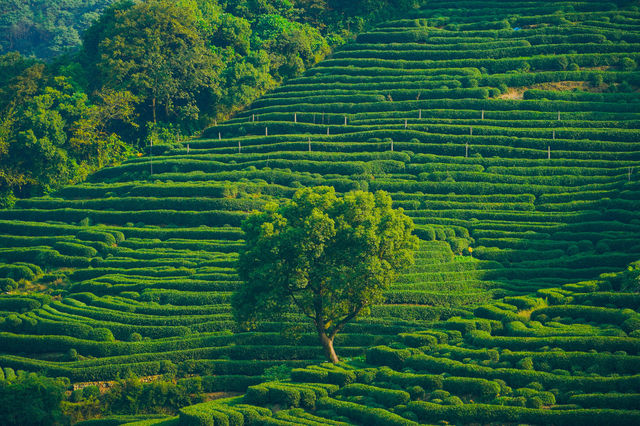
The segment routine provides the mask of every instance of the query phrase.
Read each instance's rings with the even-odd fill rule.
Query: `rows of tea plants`
[[[371,316],[351,323],[336,340],[336,350],[344,359],[367,355],[371,365],[386,365],[400,375],[405,367],[424,374],[474,378],[423,388],[424,395],[405,402],[405,394],[370,389],[392,380],[370,372],[354,388],[299,373],[297,381],[319,383],[291,393],[320,405],[314,415],[292,407],[273,422],[327,422],[321,411],[335,412],[350,422],[435,421],[425,412],[442,410],[442,420],[465,423],[456,408],[434,406],[445,400],[467,407],[471,401],[517,408],[518,422],[531,422],[542,406],[561,406],[539,418],[550,424],[565,422],[564,410],[580,405],[587,417],[599,410],[624,410],[604,402],[576,402],[569,393],[587,380],[551,356],[545,368],[539,355],[506,355],[502,351],[552,353],[546,349],[601,353],[628,352],[620,363],[633,366],[637,337],[629,327],[636,319],[589,311],[577,317],[596,315],[595,324],[571,323],[576,312],[555,307],[563,285],[613,273],[640,257],[640,117],[637,72],[640,12],[621,3],[577,2],[432,1],[407,19],[387,23],[347,45],[301,77],[290,81],[230,120],[205,130],[200,138],[173,145],[147,147],[147,154],[98,172],[86,183],[68,187],[46,197],[19,200],[13,209],[0,211],[0,360],[1,367],[68,377],[74,382],[163,374],[214,376],[210,391],[243,391],[267,378],[265,371],[283,364],[300,369],[323,358],[313,330],[294,312],[282,322],[264,322],[248,334],[233,322],[229,301],[240,282],[234,267],[243,238],[239,225],[250,212],[306,186],[331,185],[338,191],[385,190],[413,219],[421,242],[414,265],[385,293],[386,303],[372,308]],[[381,407],[406,406],[383,421],[354,405],[360,397],[375,400]],[[249,392],[254,406],[269,402],[270,395],[290,395],[279,387],[265,385]],[[502,370],[518,370],[521,359],[530,358],[540,375],[529,380]],[[599,389],[626,392],[626,379],[612,377]],[[245,416],[265,416],[262,408],[233,408]],[[500,395],[492,395],[481,380],[502,384]],[[638,305],[606,307],[595,295],[593,306],[637,311]],[[621,370],[585,372],[601,375],[629,375],[631,367]],[[462,370],[467,358],[477,361],[478,370]],[[574,374],[573,386],[565,389],[558,383]],[[538,297],[553,306],[527,305],[544,291]],[[495,346],[499,357],[479,354]],[[475,403],[468,413],[490,409]],[[636,418],[622,411],[620,422]],[[505,416],[486,420],[507,423]],[[616,319],[611,329],[600,324]]]
[[[637,261],[624,272],[603,275],[596,280],[584,281],[542,290],[527,296],[509,296],[475,308],[473,315],[454,317],[434,323],[419,332],[401,333],[392,344],[371,347],[363,357],[335,365],[327,363],[292,369],[288,378],[251,385],[242,396],[208,402],[183,408],[178,417],[162,420],[157,424],[270,424],[279,425],[302,424],[356,424],[401,425],[452,423],[459,424],[577,424],[635,424],[639,421],[640,379],[638,367],[640,363],[640,299],[637,280],[640,266]]]

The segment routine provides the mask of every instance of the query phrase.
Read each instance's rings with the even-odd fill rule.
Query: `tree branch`
[[[314,317],[306,312],[306,311],[301,304],[296,298],[292,289],[288,288],[288,292],[294,303],[301,311],[305,316],[314,321]]]
[[[332,340],[338,332],[351,320],[357,316],[362,309],[363,307],[362,305],[358,307],[357,307],[353,312],[349,314],[337,323],[332,331],[329,336]]]

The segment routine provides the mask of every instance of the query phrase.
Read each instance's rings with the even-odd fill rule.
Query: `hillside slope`
[[[284,363],[299,367],[322,359],[313,332],[292,314],[289,323],[264,323],[253,333],[238,333],[227,301],[239,282],[232,266],[241,241],[240,220],[269,200],[288,197],[300,186],[332,185],[342,192],[353,189],[384,190],[415,220],[422,243],[415,267],[405,272],[387,295],[387,304],[373,308],[373,317],[355,322],[335,344],[339,355],[358,358],[370,347],[392,343],[399,334],[440,327],[467,334],[477,327],[496,336],[509,334],[502,325],[515,321],[502,311],[532,310],[538,302],[495,305],[489,299],[536,294],[549,300],[553,288],[619,271],[640,257],[639,108],[640,12],[622,3],[574,2],[429,1],[422,11],[406,19],[385,23],[342,49],[300,78],[289,82],[231,120],[205,131],[202,138],[174,146],[153,146],[146,155],[94,174],[90,183],[64,188],[52,197],[22,200],[11,210],[0,211],[0,285],[12,294],[0,296],[0,366],[67,376],[73,381],[104,380],[128,374],[147,375],[169,372],[217,376],[207,391],[240,390],[261,382],[264,368]],[[635,324],[629,313],[617,318],[615,337],[630,342],[610,347],[588,338],[579,351],[627,352],[629,365],[638,366]],[[597,325],[574,327],[569,320],[556,332],[563,336],[604,335]],[[473,351],[501,345],[476,332]],[[554,336],[546,327],[543,333],[513,331],[524,339]],[[633,367],[617,371],[599,371],[599,375],[632,374]],[[640,393],[636,379],[618,389]],[[562,343],[531,345],[543,352]],[[24,290],[45,289],[50,295],[20,293]],[[461,361],[477,353],[460,349]],[[563,368],[548,360],[549,370]],[[617,312],[624,306],[603,307]],[[565,313],[547,317],[574,317]]]

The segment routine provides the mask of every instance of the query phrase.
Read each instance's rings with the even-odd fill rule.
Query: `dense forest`
[[[48,59],[52,58],[81,45],[81,35],[100,15],[104,9],[115,2],[115,0],[67,0],[63,1],[47,0],[3,0],[0,4],[0,52],[17,51],[26,56],[34,56],[39,58]]]
[[[0,61],[0,207],[10,207],[18,197],[47,193],[65,184],[80,182],[90,173],[107,165],[118,163],[148,145],[172,143],[240,110],[287,79],[298,76],[370,23],[391,15],[392,11],[415,7],[414,0],[384,0],[352,2],[313,0],[284,1],[258,0],[236,0],[221,2],[214,0],[80,1],[58,2],[42,0],[34,2],[7,1],[2,4],[0,52],[5,52]]]

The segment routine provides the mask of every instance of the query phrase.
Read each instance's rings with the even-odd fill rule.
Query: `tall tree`
[[[65,184],[78,182],[97,169],[120,161],[130,154],[131,148],[113,132],[113,128],[125,129],[133,126],[133,103],[136,99],[128,92],[107,91],[96,93],[96,103],[91,104],[86,94],[77,90],[67,77],[53,75],[43,63],[23,58],[18,53],[11,53],[0,57],[0,208],[11,206],[15,195],[33,195],[47,192]]]
[[[297,310],[313,323],[327,359],[334,363],[339,361],[333,346],[334,338],[348,322],[367,312],[371,304],[383,302],[383,291],[389,287],[398,271],[413,262],[413,251],[417,245],[417,237],[411,235],[414,222],[399,209],[393,209],[390,196],[381,190],[375,193],[356,191],[338,197],[332,187],[317,187],[298,190],[292,200],[279,205],[273,203],[266,206],[264,212],[252,214],[242,225],[245,235],[245,247],[241,250],[238,265],[238,272],[244,284],[233,295],[232,302],[235,318],[247,329],[254,327],[260,320],[281,318],[283,314]]]
[[[215,103],[220,96],[219,76],[221,65],[220,59],[211,50],[207,49],[199,32],[196,12],[192,8],[184,7],[171,0],[148,0],[134,4],[130,2],[120,3],[106,14],[85,36],[85,49],[90,58],[94,60],[99,73],[101,86],[115,90],[128,90],[139,98],[138,109],[144,117],[154,122],[197,119],[201,109]]]

